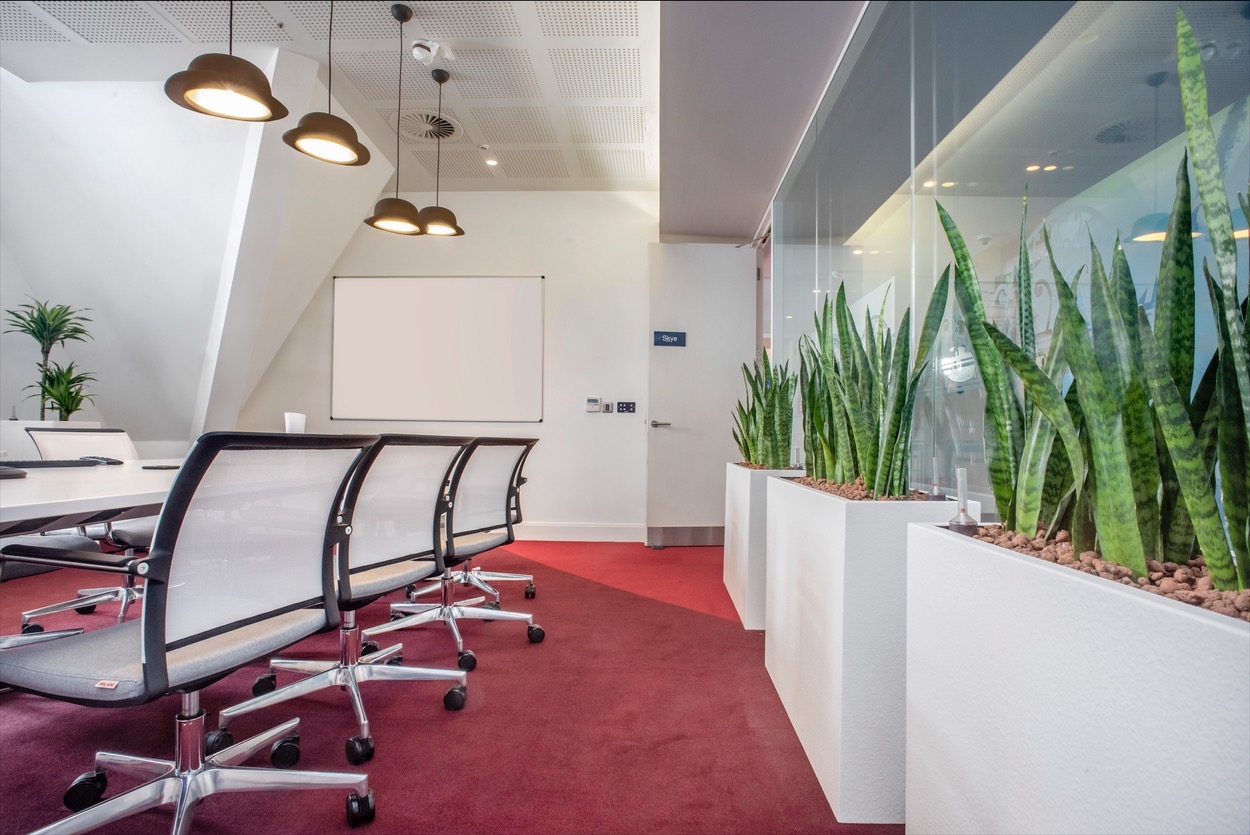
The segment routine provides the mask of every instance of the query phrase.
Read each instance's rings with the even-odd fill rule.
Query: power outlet
[[[604,401],[602,405],[602,412],[607,413],[612,413],[612,403],[608,401]]]
[[[618,401],[616,409],[617,413],[636,413],[636,402],[632,401]]]

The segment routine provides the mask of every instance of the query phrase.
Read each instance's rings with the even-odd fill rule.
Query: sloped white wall
[[[159,83],[117,82],[27,83],[0,69],[0,240],[5,256],[0,268],[0,303],[8,310],[28,296],[90,309],[92,341],[55,349],[53,357],[97,374],[95,409],[85,415],[130,430],[137,438],[187,438],[234,189],[244,149],[245,131],[218,119],[194,119],[168,102]],[[37,401],[22,399],[21,386],[34,381],[38,348],[26,335],[4,334],[0,343],[4,373],[0,380],[0,407],[7,418],[15,405],[20,418],[37,417]]]
[[[240,429],[281,431],[284,411],[304,412],[309,432],[391,432],[526,436],[541,439],[527,463],[523,504],[529,537],[642,541],[645,534],[647,365],[649,344],[647,243],[658,240],[658,196],[654,193],[570,192],[512,192],[444,194],[443,203],[456,212],[466,236],[448,239],[391,235],[358,223],[356,233],[333,269],[335,275],[545,275],[544,421],[514,424],[330,421],[332,279],[324,280],[243,408],[238,423]],[[636,414],[591,414],[584,411],[586,396],[638,402]],[[405,194],[418,207],[432,202],[431,194]]]
[[[78,416],[127,429],[147,455],[179,454],[204,429],[233,429],[242,403],[394,169],[390,162],[362,135],[374,158],[368,166],[350,169],[322,163],[292,151],[280,139],[305,111],[324,109],[326,100],[314,60],[277,51],[266,68],[276,94],[293,113],[280,123],[249,125],[202,116],[171,105],[157,82],[27,83],[0,69],[0,308],[9,309],[30,297],[91,308],[93,341],[55,350],[53,357],[97,374],[95,406]],[[21,387],[35,380],[36,344],[28,337],[7,333],[0,342],[0,413],[37,417],[37,405]]]

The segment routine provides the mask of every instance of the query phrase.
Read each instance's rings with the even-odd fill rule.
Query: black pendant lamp
[[[200,55],[191,61],[187,70],[176,73],[167,80],[164,87],[166,95],[177,105],[203,114],[241,121],[265,122],[285,118],[288,114],[287,108],[273,96],[268,79],[260,69],[250,62],[233,55],[233,0],[231,0],[229,14],[229,54],[212,53]]]
[[[439,189],[441,170],[441,131],[436,136],[436,197],[435,204],[421,209],[420,218],[427,234],[443,236],[461,236],[465,234],[463,229],[457,225],[457,219],[452,211],[439,205]],[[446,69],[434,69],[431,76],[439,86],[438,117],[441,122],[442,85],[451,77]]]
[[[354,127],[345,120],[330,113],[332,101],[332,46],[334,2],[331,0],[327,52],[328,75],[327,84],[327,108],[325,112],[311,112],[302,117],[297,127],[283,134],[283,141],[291,147],[307,155],[323,161],[346,166],[361,166],[369,162],[370,154],[367,148],[359,141]]]
[[[411,202],[398,198],[400,173],[399,121],[402,105],[402,84],[404,49],[402,24],[412,18],[412,9],[404,4],[396,4],[391,7],[391,12],[399,24],[399,88],[397,100],[396,123],[395,196],[382,198],[375,205],[373,215],[365,219],[365,223],[381,230],[398,234],[413,236],[426,234],[416,207]]]

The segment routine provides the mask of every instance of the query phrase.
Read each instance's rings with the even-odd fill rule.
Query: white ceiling
[[[442,111],[461,128],[442,148],[442,188],[448,191],[513,190],[661,190],[661,236],[667,240],[710,239],[749,241],[754,235],[864,2],[664,2],[658,0],[481,2],[408,2],[415,16],[404,28],[402,122],[409,125],[437,110],[437,86],[406,50],[414,37],[427,37],[452,48],[454,61],[439,55],[433,64],[450,70]],[[0,65],[26,80],[162,81],[202,52],[226,50],[228,3],[169,0],[90,2],[0,0]],[[333,96],[388,157],[393,157],[400,40],[389,2],[340,0],[335,6]],[[275,2],[235,2],[234,51],[261,64],[274,46],[308,56],[325,66],[329,0]],[[418,191],[434,188],[435,144],[402,131],[401,190]],[[489,144],[501,165],[487,167],[478,149]],[[303,114],[292,108],[291,125]]]

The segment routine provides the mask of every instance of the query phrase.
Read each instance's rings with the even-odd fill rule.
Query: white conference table
[[[25,478],[0,480],[0,535],[9,536],[131,518],[157,515],[177,474],[178,469],[143,469],[144,465],[180,465],[183,459],[149,459],[123,462],[119,465],[99,465],[92,467],[30,468]]]

